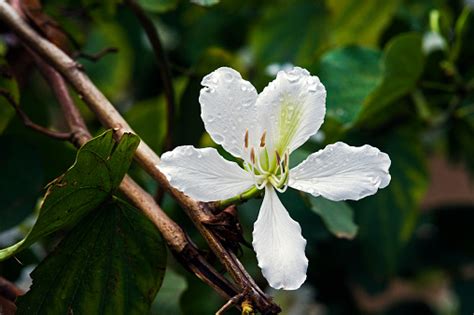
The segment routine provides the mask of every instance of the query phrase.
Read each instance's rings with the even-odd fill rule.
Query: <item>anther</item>
[[[260,147],[264,147],[265,145],[266,135],[266,131],[264,131],[261,137],[260,142]]]
[[[281,158],[278,152],[279,151],[275,151],[275,153],[278,165],[282,164],[281,163]]]
[[[245,133],[244,140],[244,146],[246,150],[248,147],[248,130],[247,128]]]
[[[253,165],[254,163],[255,165],[255,151],[253,147],[251,149],[250,155],[250,159]]]

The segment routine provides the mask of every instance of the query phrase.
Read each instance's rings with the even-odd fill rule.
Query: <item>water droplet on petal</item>
[[[221,143],[224,141],[224,137],[220,134],[217,133],[213,135],[213,139],[216,141],[214,142]]]
[[[299,75],[298,71],[294,70],[289,71],[285,72],[286,76],[286,77],[290,83],[293,83],[298,82],[301,76]]]
[[[250,107],[248,106],[252,105],[253,102],[252,99],[246,99],[248,100],[244,100],[242,103],[242,106],[245,107]]]
[[[312,92],[316,92],[317,90],[317,86],[318,88],[317,84],[312,84],[314,85],[310,85],[308,88],[308,91]]]
[[[205,93],[211,94],[215,92],[215,89],[214,89],[210,87],[205,87],[204,90]]]
[[[229,84],[230,83],[233,81],[234,77],[232,74],[233,73],[227,72],[224,75],[225,82],[226,80]]]
[[[210,123],[214,121],[215,120],[215,116],[211,115],[208,115],[206,119],[207,122]]]
[[[187,156],[192,156],[193,154],[193,149],[190,147],[186,147],[184,151],[184,155]]]

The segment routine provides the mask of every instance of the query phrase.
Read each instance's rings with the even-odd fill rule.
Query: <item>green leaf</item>
[[[181,313],[180,303],[181,297],[184,292],[188,287],[187,283],[186,278],[177,273],[172,270],[168,269],[165,275],[162,286],[159,293],[155,299],[152,306],[151,314],[154,315],[179,314]]]
[[[18,299],[18,314],[147,314],[153,300],[161,285],[166,267],[166,247],[158,231],[153,224],[136,209],[122,201],[116,199],[113,203],[107,203],[102,205],[82,220],[61,242],[58,246],[32,273],[33,285],[26,295]]]
[[[408,93],[414,88],[424,69],[424,57],[421,47],[421,36],[417,33],[406,33],[393,38],[389,42],[386,46],[384,51],[383,62],[384,71],[383,80],[377,88],[366,100],[360,116],[362,120],[367,120],[378,115],[385,110],[387,106]]]
[[[67,172],[49,185],[38,219],[26,238],[16,244],[4,249],[0,250],[0,260],[5,259],[35,242],[40,238],[50,234],[62,228],[74,225],[89,212],[104,202],[119,185],[130,164],[139,141],[138,137],[132,134],[125,134],[117,146],[112,138],[113,132],[110,130],[91,140],[79,149],[75,163]]]
[[[263,17],[255,26],[250,36],[250,45],[258,62],[264,65],[275,63],[291,62],[300,66],[306,66],[312,64],[326,42],[328,32],[327,27],[327,13],[323,4],[318,1],[286,1],[275,5],[265,7]]]
[[[310,199],[311,208],[315,213],[319,214],[329,231],[337,237],[342,238],[352,239],[356,236],[358,228],[353,219],[354,216],[352,208],[346,203],[342,201],[340,202],[331,201],[321,197],[316,198],[308,195],[309,201]]]
[[[20,104],[20,95],[17,82],[11,73],[6,62],[3,58],[0,58],[0,90],[5,93],[9,93],[16,104]],[[4,131],[12,117],[15,115],[15,111],[10,103],[6,100],[4,96],[0,95],[0,134]]]
[[[167,125],[167,108],[165,96],[163,94],[158,97],[141,101],[133,105],[130,110],[126,112],[125,117],[129,124],[152,149],[156,152],[161,152],[164,139],[166,135]],[[176,104],[178,104],[182,94],[187,86],[188,78],[181,78],[174,81],[175,99]]]
[[[142,101],[135,104],[132,107],[125,115],[126,120],[128,121],[130,125],[155,152],[160,152],[161,150],[166,132],[167,125],[166,114],[166,105],[163,97],[159,97]]]
[[[382,79],[382,68],[380,64],[381,55],[380,51],[359,47],[354,46],[333,50],[324,55],[321,60],[319,75],[327,91],[327,115],[346,125],[349,125],[358,119],[358,116],[361,111],[366,98],[378,85]]]
[[[331,22],[332,27],[331,38],[336,45],[341,45],[353,43],[376,46],[380,35],[388,24],[395,13],[401,0],[388,0],[384,1],[374,0],[367,0],[363,1],[353,0],[326,0],[327,4],[331,12],[332,17]]]
[[[191,2],[202,6],[211,6],[216,4],[220,2],[220,0],[191,0]]]
[[[138,3],[146,10],[151,12],[160,13],[168,11],[176,8],[178,1],[179,0],[138,0]]]
[[[394,273],[398,263],[399,256],[404,245],[411,237],[417,221],[420,203],[427,188],[428,180],[425,157],[419,141],[412,136],[417,132],[409,129],[397,131],[384,137],[383,142],[377,143],[377,147],[388,154],[392,162],[390,169],[391,179],[389,186],[379,191],[373,196],[367,197],[351,204],[355,211],[359,225],[359,238],[370,270],[379,276],[386,276]]]
[[[16,138],[8,136],[2,136],[0,139],[0,146],[1,150],[0,159],[0,168],[1,172],[0,181],[0,231],[13,227],[23,221],[28,215],[32,213],[42,190],[44,175],[42,161],[38,157],[38,153],[30,143],[21,138]],[[23,140],[21,143],[19,139]]]

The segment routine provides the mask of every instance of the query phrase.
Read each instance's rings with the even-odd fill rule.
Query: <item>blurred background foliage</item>
[[[136,18],[120,0],[43,0],[44,9],[68,35],[71,46],[91,78],[120,111],[138,133],[157,153],[161,155],[168,123],[173,125],[173,145],[214,146],[203,127],[198,100],[201,77],[221,66],[233,67],[260,90],[275,77],[278,70],[297,65],[320,77],[328,91],[326,119],[321,131],[293,155],[292,163],[330,143],[341,140],[353,145],[371,144],[390,154],[392,182],[387,188],[358,202],[335,202],[301,195],[295,191],[282,195],[283,203],[302,227],[310,263],[307,283],[298,291],[269,291],[287,314],[407,314],[466,315],[474,312],[474,176],[474,12],[474,1],[438,0],[297,0],[293,1],[173,0],[138,0],[157,28],[170,62],[177,106],[173,122],[166,121],[166,103],[157,63],[151,45]],[[0,247],[4,247],[23,237],[32,224],[46,184],[65,172],[74,161],[75,149],[69,144],[50,139],[25,128],[10,106],[0,99]],[[0,86],[10,92],[35,122],[60,130],[66,126],[51,92],[26,55],[6,47],[9,40],[5,35],[0,48],[3,68],[8,63],[15,77],[1,77]],[[195,277],[185,270],[169,256],[168,265],[161,288],[152,306],[151,314],[212,314],[225,302]],[[66,231],[61,231],[0,264],[0,275],[27,287],[26,274],[46,256]],[[260,201],[252,200],[238,208],[247,241],[251,238],[252,225],[256,217]],[[187,230],[200,246],[204,243],[177,205],[166,196],[163,208]],[[242,261],[263,288],[266,284],[257,267],[254,253],[244,247]],[[132,165],[130,174],[153,194],[157,185],[136,165]],[[91,129],[96,134],[104,130],[78,96],[77,102]],[[77,53],[95,54],[110,47],[117,50],[95,61],[88,60]]]

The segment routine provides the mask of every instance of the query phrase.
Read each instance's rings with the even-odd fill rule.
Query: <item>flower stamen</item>
[[[248,133],[248,129],[247,128],[244,136],[244,148],[247,149],[248,147],[248,137],[249,137]]]
[[[266,130],[265,130],[262,135],[260,141],[260,146],[261,148],[265,147],[266,139]]]

